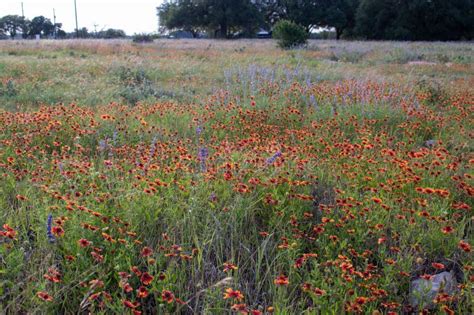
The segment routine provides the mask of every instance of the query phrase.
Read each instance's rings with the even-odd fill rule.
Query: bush
[[[303,27],[291,21],[285,20],[280,20],[275,26],[273,32],[274,36],[278,41],[278,45],[282,48],[293,48],[302,45],[306,44],[308,39],[309,35]]]
[[[150,77],[144,69],[140,67],[134,68],[122,66],[115,70],[114,69],[114,73],[118,79],[121,86],[121,88],[119,92],[119,96],[125,100],[128,104],[133,105],[140,101],[146,100],[148,98],[155,98],[158,94]]]
[[[141,33],[143,34],[137,34],[133,35],[133,42],[138,43],[140,43],[153,42],[154,38],[151,34]]]

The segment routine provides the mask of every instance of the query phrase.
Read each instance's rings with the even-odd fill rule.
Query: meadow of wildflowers
[[[305,50],[281,51],[270,41],[165,41],[137,46],[127,42],[72,41],[35,43],[0,42],[0,313],[11,314],[368,314],[470,314],[473,310],[473,165],[473,47],[467,44],[311,42]],[[443,287],[428,302],[416,302],[411,293],[415,279],[431,280],[443,271],[451,274],[454,282],[449,290]]]

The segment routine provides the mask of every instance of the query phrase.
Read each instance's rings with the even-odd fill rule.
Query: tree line
[[[38,16],[30,20],[22,16],[14,15],[7,15],[0,18],[0,33],[9,36],[13,39],[20,33],[24,39],[38,35],[44,37],[48,37],[54,35],[61,37],[67,34],[61,29],[62,25],[61,23],[54,23],[49,19],[42,16]]]
[[[7,15],[0,18],[0,35],[7,36],[13,39],[20,35],[23,39],[32,38],[38,35],[42,38],[72,38],[76,37],[83,38],[103,38],[107,39],[116,38],[121,38],[126,37],[126,33],[123,30],[110,28],[105,30],[101,30],[97,32],[91,32],[86,28],[84,27],[71,33],[68,33],[62,30],[62,23],[53,23],[50,19],[43,16],[37,16],[30,20],[22,16],[16,15]]]
[[[285,0],[167,0],[156,9],[161,27],[168,31],[181,30],[189,32],[195,36],[202,32],[217,38],[230,38],[236,34],[252,37],[259,28],[270,29],[280,20],[288,20],[303,26],[308,33],[321,28],[332,28],[336,34],[336,38],[382,40],[471,40],[474,36],[474,0]]]

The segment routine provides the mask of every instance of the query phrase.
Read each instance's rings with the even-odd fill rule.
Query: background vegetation
[[[337,0],[236,0],[173,0],[164,2],[158,9],[160,24],[170,30],[181,29],[191,32],[195,37],[201,32],[206,31],[210,36],[224,38],[239,36],[255,36],[255,30],[262,28],[269,30],[280,20],[288,20],[300,25],[308,32],[321,28],[334,28],[337,39],[342,38],[405,40],[468,40],[474,37],[474,2],[470,0],[453,0],[449,1],[439,0]]]

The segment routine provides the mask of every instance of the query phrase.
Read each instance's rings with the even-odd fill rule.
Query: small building
[[[182,30],[178,30],[180,31],[175,31],[170,33],[168,36],[168,38],[173,39],[190,39],[194,38],[193,34],[191,32]]]
[[[260,31],[256,33],[257,38],[261,39],[265,39],[270,38],[272,37],[272,33],[271,31],[263,30],[265,29],[260,29]]]

